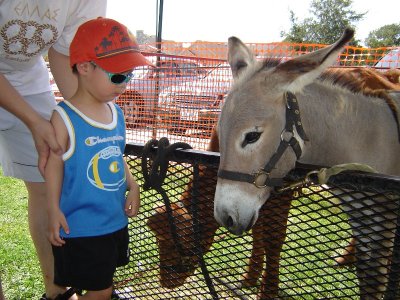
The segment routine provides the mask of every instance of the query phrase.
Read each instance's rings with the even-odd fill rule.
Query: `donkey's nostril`
[[[230,215],[227,219],[226,224],[228,228],[232,227],[233,225],[233,220],[231,216]]]

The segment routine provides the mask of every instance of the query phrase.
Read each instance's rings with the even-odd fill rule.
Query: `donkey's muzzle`
[[[249,231],[251,229],[255,222],[256,217],[255,214],[249,219],[249,221],[244,224],[241,222],[234,216],[230,214],[226,211],[218,211],[218,209],[216,209],[215,214],[215,218],[220,225],[224,227],[230,232],[238,236],[242,235],[245,231]]]

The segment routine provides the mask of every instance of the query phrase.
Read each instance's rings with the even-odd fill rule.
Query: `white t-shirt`
[[[0,71],[18,91],[22,95],[32,95],[45,92],[50,90],[48,71],[42,56],[52,46],[57,51],[65,55],[69,55],[69,46],[79,25],[88,20],[101,16],[105,16],[106,10],[106,0],[0,0]]]

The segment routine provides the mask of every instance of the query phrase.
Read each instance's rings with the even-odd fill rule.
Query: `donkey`
[[[400,176],[400,148],[398,127],[400,98],[398,94],[391,95],[393,102],[388,105],[384,99],[361,94],[335,84],[328,80],[316,80],[324,71],[334,63],[345,44],[351,40],[354,34],[353,29],[346,29],[340,39],[330,46],[288,61],[271,68],[267,62],[257,62],[248,47],[237,38],[231,37],[228,42],[228,57],[233,73],[236,78],[223,107],[218,124],[218,129],[220,140],[220,161],[214,206],[214,215],[218,223],[225,227],[231,232],[238,235],[251,228],[257,220],[260,208],[269,197],[275,186],[280,186],[283,177],[294,168],[296,161],[307,164],[329,166],[352,162],[369,165],[380,173]],[[392,249],[395,223],[391,222],[383,236],[378,237],[372,232],[368,237],[363,230],[355,230],[357,257],[357,270],[360,283],[360,292],[362,299],[379,299],[384,291],[387,269],[370,268],[372,264],[387,266],[387,255],[384,261],[378,260],[388,253],[383,254],[374,262],[366,255],[368,241],[373,245],[384,240],[387,249]],[[386,215],[387,220],[395,220],[395,204]],[[269,299],[268,294],[262,294],[262,298]]]

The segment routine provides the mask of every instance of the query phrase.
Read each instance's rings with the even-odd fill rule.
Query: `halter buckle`
[[[267,186],[267,182],[269,178],[270,174],[263,169],[261,169],[251,175],[255,176],[254,177],[254,179],[253,184],[258,188],[266,188]],[[265,178],[265,180],[261,181],[264,183],[260,184],[259,182],[259,178],[260,176],[264,176]]]
[[[281,141],[285,141],[285,142],[289,143],[292,138],[294,137],[294,133],[293,131],[289,131],[285,129],[281,132],[281,137],[280,135]]]

